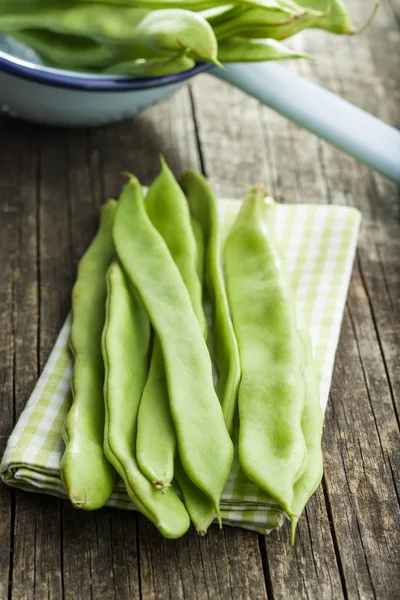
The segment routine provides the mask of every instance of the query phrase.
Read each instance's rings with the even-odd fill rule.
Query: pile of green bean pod
[[[316,490],[322,475],[321,435],[323,422],[308,332],[297,318],[290,280],[274,234],[275,203],[264,199],[263,187],[253,188],[246,197],[223,246],[216,202],[211,186],[199,172],[187,171],[178,182],[162,158],[160,172],[144,196],[140,182],[131,174],[117,202],[110,200],[102,209],[99,231],[80,262],[72,297],[72,324],[70,345],[73,353],[72,404],[64,425],[65,450],[61,466],[62,482],[74,507],[93,511],[108,502],[119,474],[134,505],[168,538],[182,537],[192,523],[201,536],[216,518],[221,527],[220,500],[233,464],[235,439],[239,463],[245,475],[271,497],[291,519],[293,543],[296,525],[311,494]],[[211,307],[211,321],[206,323],[205,305]]]
[[[0,33],[10,35],[33,49],[46,65],[85,72],[136,76],[140,78],[171,74],[192,68],[198,62],[220,63],[263,61],[306,57],[286,46],[281,42],[307,28],[319,28],[337,34],[351,34],[355,32],[343,0],[235,0],[228,4],[226,0],[0,0]]]

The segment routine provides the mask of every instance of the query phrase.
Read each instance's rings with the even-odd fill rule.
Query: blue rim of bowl
[[[103,75],[95,75],[52,68],[19,59],[0,50],[0,70],[9,74],[51,86],[78,90],[95,91],[116,91],[145,90],[181,82],[199,73],[209,70],[213,66],[208,63],[198,63],[192,68],[178,73],[148,78],[134,78],[121,76]]]

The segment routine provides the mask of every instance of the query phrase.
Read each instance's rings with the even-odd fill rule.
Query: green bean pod
[[[215,356],[219,374],[219,380],[217,390],[221,403],[225,421],[228,431],[232,434],[234,418],[237,406],[237,394],[241,372],[238,345],[232,323],[221,262],[221,235],[216,200],[208,182],[200,173],[193,171],[188,171],[182,175],[180,182],[187,197],[192,215],[200,224],[204,233],[205,249],[205,286],[212,305]]]
[[[25,10],[17,7],[4,13],[0,12],[0,32],[11,33],[21,30],[34,29],[42,29],[61,34],[80,36],[103,42],[111,42],[122,44],[131,42],[135,29],[148,14],[148,10],[104,5],[67,3],[56,6],[52,4],[43,3],[30,10]]]
[[[115,63],[103,71],[106,73],[113,74],[130,75],[143,78],[158,76],[176,73],[190,69],[195,66],[195,61],[191,58],[184,54],[179,53],[174,56],[170,57],[147,59],[140,58],[140,59],[129,60]]]
[[[190,516],[192,522],[195,527],[196,531],[200,536],[204,536],[207,532],[208,528],[217,515],[220,527],[222,527],[221,516],[217,514],[213,502],[197,487],[193,483],[186,473],[178,456],[175,462],[175,476],[184,500],[186,508]]]
[[[153,223],[164,239],[187,288],[196,315],[206,337],[207,327],[202,305],[202,295],[204,252],[204,235],[199,223],[191,218],[186,199],[175,178],[161,157],[161,173],[150,188],[146,198],[147,211]],[[176,456],[174,469],[175,475],[184,499],[186,508],[198,534],[204,535],[217,514],[213,503],[191,480],[182,466],[180,457]],[[148,416],[147,427],[142,428],[143,434],[142,451],[147,445],[147,467],[151,462],[151,455],[159,455],[158,465],[167,456],[170,460],[172,445],[166,449],[166,440],[172,441],[167,430],[163,437],[161,417],[155,416],[157,399],[153,397],[146,410]],[[151,420],[158,422],[158,437],[149,435],[152,430]],[[166,404],[167,390],[160,392],[163,409]],[[142,396],[141,409],[146,406]],[[165,414],[162,422],[168,422]],[[153,439],[154,445],[150,444]]]
[[[198,275],[198,263],[197,248],[185,196],[162,157],[161,160],[161,171],[150,187],[145,200],[147,212],[153,224],[162,236],[180,272],[189,294],[196,315],[204,330],[206,325],[202,302],[202,289]],[[145,387],[140,405],[138,421],[137,452],[138,460],[141,470],[157,489],[168,487],[173,479],[176,438],[169,410],[169,403],[162,352],[157,335],[155,337],[149,377]]]
[[[161,157],[161,173],[150,188],[146,198],[147,213],[165,241],[186,285],[194,309],[205,336],[208,332],[202,305],[202,289],[204,273],[204,235],[200,224],[190,217],[187,201],[175,178]],[[151,399],[143,396],[140,407],[147,417],[146,422],[141,429],[143,436],[141,441],[137,441],[138,453],[140,445],[142,454],[146,454],[143,466],[148,471],[150,466],[159,468],[167,463],[171,473],[171,457],[176,445],[170,426],[171,419],[167,411],[168,394],[166,388],[158,389],[159,397],[154,394]],[[191,480],[184,470],[179,456],[175,457],[174,473],[184,499],[186,508],[198,534],[204,535],[217,514],[211,501]],[[165,480],[156,482],[161,490],[165,485]],[[160,359],[158,367],[164,373],[164,368],[161,362],[161,352],[159,352]],[[157,404],[161,405],[161,410],[157,408]]]
[[[135,446],[138,410],[141,396],[148,372],[148,358],[150,334],[150,324],[144,307],[136,291],[129,287],[121,267],[116,261],[110,268],[107,277],[108,292],[107,299],[107,316],[102,338],[102,348],[105,367],[105,377],[104,392],[106,412],[104,444],[104,451],[124,481],[130,499],[145,516],[152,521],[163,535],[168,538],[176,538],[182,536],[188,529],[190,521],[184,506],[172,488],[168,489],[165,494],[159,494],[140,471],[136,460]]]
[[[72,69],[97,70],[102,69],[106,72],[141,75],[175,72],[190,68],[195,64],[193,59],[186,56],[181,52],[168,52],[154,49],[142,44],[128,44],[124,46],[117,44],[111,44],[105,45],[89,38],[79,36],[62,34],[42,29],[30,29],[28,30],[19,30],[13,33],[14,38],[29,46],[38,53],[45,62],[52,65]]]
[[[176,451],[176,437],[174,427],[170,413],[168,393],[162,351],[157,337],[155,335],[152,351],[148,376],[143,391],[139,408],[137,427],[136,452],[138,464],[141,471],[157,490],[164,490],[169,487],[174,476],[174,463]]]
[[[34,29],[43,29],[72,36],[82,36],[106,44],[115,44],[119,45],[140,44],[159,50],[176,51],[189,50],[201,59],[212,62],[217,62],[217,44],[215,36],[209,23],[198,14],[182,9],[148,10],[141,8],[87,4],[82,3],[66,7],[50,8],[45,6],[31,11],[13,11],[0,14],[0,31],[11,34],[21,30]]]
[[[14,38],[30,47],[44,59],[58,66],[70,68],[72,66],[86,68],[104,68],[114,61],[116,52],[112,49],[108,48],[89,38],[65,35],[46,30],[36,29],[29,29],[27,30],[19,30],[13,34]]]
[[[239,348],[242,373],[238,397],[239,423],[238,456],[242,468],[246,475],[280,504],[288,515],[291,511],[294,485],[306,468],[307,450],[301,424],[305,401],[304,362],[304,350],[297,329],[294,299],[274,235],[271,221],[274,210],[273,204],[266,205],[261,188],[253,188],[246,197],[226,241],[224,255],[228,295]]]
[[[237,62],[245,61],[250,62],[291,59],[296,58],[311,58],[307,55],[298,53],[291,50],[278,41],[270,39],[249,39],[237,37],[233,37],[220,41],[218,55],[222,63]]]
[[[301,31],[307,28],[313,27],[324,17],[323,13],[305,9],[301,10],[291,10],[287,9],[278,11],[272,20],[271,16],[272,12],[264,9],[250,9],[238,17],[215,26],[214,31],[218,41],[235,36],[258,39],[269,38],[277,40],[282,40],[292,36]]]
[[[193,11],[201,11],[210,9],[215,7],[224,6],[228,4],[227,0],[84,0],[82,1],[92,3],[90,2],[142,7],[148,9],[183,9]],[[286,3],[282,0],[234,0],[231,4],[247,6],[266,7],[273,5],[277,6]]]
[[[267,7],[245,8],[234,6],[226,11],[219,23],[215,24],[214,30],[220,38],[225,34],[229,34],[233,30],[256,27],[278,25],[288,23],[300,17],[305,11],[299,7],[294,9],[277,5]]]
[[[320,12],[324,14],[323,18],[315,23],[315,27],[323,29],[336,34],[349,34],[356,33],[348,11],[343,1],[344,0],[296,0],[300,5]]]
[[[179,456],[175,456],[175,465],[173,464],[176,445],[176,439],[169,411],[169,401],[161,350],[156,336],[149,375],[140,405],[137,444],[137,451],[141,458],[141,471],[155,483],[157,489],[164,489],[172,479],[174,473],[184,499],[186,508],[198,533],[204,535],[216,515],[215,507],[208,497],[195,486],[183,468]],[[204,252],[204,237],[200,224],[190,218],[187,202],[180,187],[163,159],[161,173],[153,183],[146,198],[148,213],[156,227],[162,235],[187,287],[192,304],[205,336],[207,329],[202,304],[202,291]],[[159,384],[152,386],[154,379]]]
[[[306,388],[305,403],[302,419],[302,429],[305,439],[307,450],[307,460],[306,467],[304,472],[294,485],[294,492],[289,513],[291,520],[291,543],[294,544],[297,523],[309,499],[317,488],[321,480],[323,472],[323,461],[321,444],[323,425],[323,415],[321,409],[320,402],[319,387],[314,368],[311,341],[307,330],[302,329],[298,331],[302,340],[305,354],[305,359],[304,375]]]
[[[201,328],[194,312],[186,286],[164,240],[152,224],[145,210],[141,187],[133,175],[121,194],[114,224],[113,237],[117,253],[130,282],[136,287],[144,304],[155,332],[159,339],[164,359],[171,413],[176,433],[179,453],[184,469],[194,484],[210,498],[218,515],[220,497],[229,474],[233,459],[233,446],[224,423],[222,411],[213,386],[211,361]]]
[[[209,23],[199,15],[188,10],[174,9],[164,9],[166,10],[150,11],[135,30],[135,38],[141,43],[157,49],[180,51],[186,49],[198,58],[207,61],[218,64],[217,54],[218,48],[217,41],[213,30]]]
[[[109,201],[101,210],[99,231],[79,263],[77,277],[72,294],[72,322],[70,344],[74,359],[72,382],[73,402],[64,424],[63,435],[66,446],[60,467],[60,474],[65,489],[73,505],[84,510],[94,510],[103,506],[111,495],[117,476],[112,464],[107,460],[103,451],[104,425],[105,416],[103,395],[104,369],[101,351],[101,336],[105,318],[106,283],[105,279],[107,271],[114,255],[114,249],[112,239],[112,227],[116,205],[115,201]]]
[[[194,234],[190,213],[186,198],[176,179],[163,158],[161,156],[161,172],[150,187],[145,199],[145,206],[149,217],[153,225],[163,238],[180,273],[189,295],[194,312],[203,331],[207,328],[202,301],[202,285],[198,275],[198,248]]]
[[[195,219],[191,217],[191,225],[196,244],[196,269],[199,280],[203,286],[204,278],[204,268],[205,250],[205,246],[204,233],[199,222]],[[207,325],[205,321],[204,325],[207,330]]]
[[[146,198],[147,211],[154,224],[163,237],[186,285],[194,309],[205,336],[208,332],[202,305],[202,289],[204,273],[204,236],[200,224],[190,217],[186,199],[176,180],[163,159],[161,159],[161,173],[150,188]],[[140,414],[145,413],[141,429],[142,439],[137,441],[137,447],[142,453],[142,470],[148,477],[149,471],[155,481],[155,472],[160,472],[162,467],[170,473],[172,469],[171,460],[175,451],[176,441],[168,406],[168,393],[166,387],[156,389],[151,397],[144,397],[150,378],[150,374],[140,405]],[[195,486],[184,470],[179,456],[175,456],[174,474],[184,499],[186,508],[199,535],[204,535],[215,517],[215,507],[209,498]],[[165,382],[164,368],[157,336],[155,342],[157,346],[159,359],[157,367],[160,375],[159,381]],[[156,481],[156,486],[163,490],[167,478]],[[154,349],[153,351],[151,372],[154,360]]]
[[[138,415],[137,444],[136,442],[138,463],[143,474],[155,485],[156,489],[164,489],[169,486],[174,476],[174,463],[176,451],[176,438],[169,408],[169,402],[164,365],[161,349],[156,336],[154,341],[148,378],[143,392]],[[193,262],[199,281],[203,281],[204,247],[204,239],[200,225],[192,219],[191,224],[196,243],[196,250]],[[165,223],[173,223],[175,218],[175,210],[169,215],[164,213]],[[160,193],[160,183],[162,188],[166,177],[160,177],[156,184],[156,194]],[[201,291],[194,284],[195,291],[201,295]],[[206,328],[203,313],[200,318]],[[181,247],[181,254],[185,256],[185,250]],[[165,188],[161,197],[161,202],[165,192]],[[173,195],[177,190],[171,189]],[[188,223],[183,223],[185,228]],[[190,508],[188,514],[192,514]],[[185,260],[187,264],[187,255]]]

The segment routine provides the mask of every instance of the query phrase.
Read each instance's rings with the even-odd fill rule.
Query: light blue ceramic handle
[[[225,70],[213,68],[212,74],[231,83],[298,124],[311,131],[370,167],[395,180],[400,182],[400,131],[394,128],[341,98],[275,63],[270,62],[249,64],[240,63],[228,64]]]

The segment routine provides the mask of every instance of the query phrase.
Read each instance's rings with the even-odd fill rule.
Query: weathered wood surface
[[[220,196],[240,197],[251,182],[265,182],[278,201],[350,204],[361,209],[364,221],[342,329],[324,432],[325,475],[300,524],[295,550],[289,546],[287,528],[265,537],[227,527],[222,533],[215,529],[203,540],[191,534],[176,542],[164,541],[141,515],[106,509],[95,514],[79,513],[57,499],[20,492],[0,486],[0,600],[40,599],[217,598],[321,599],[360,598],[395,599],[400,597],[400,431],[400,253],[399,188],[236,90],[203,75],[173,97],[131,121],[91,130],[65,130],[0,120],[0,415],[0,452],[33,387],[69,309],[70,292],[78,260],[93,235],[100,203],[119,191],[121,170],[132,169],[147,184],[158,171],[157,155],[162,152],[176,173],[188,167],[203,169]],[[310,31],[294,39],[292,43],[318,57],[315,63],[292,63],[290,67],[399,127],[400,1],[384,0],[374,25],[359,38],[342,39]],[[347,0],[357,24],[361,24],[367,9],[365,0]]]

